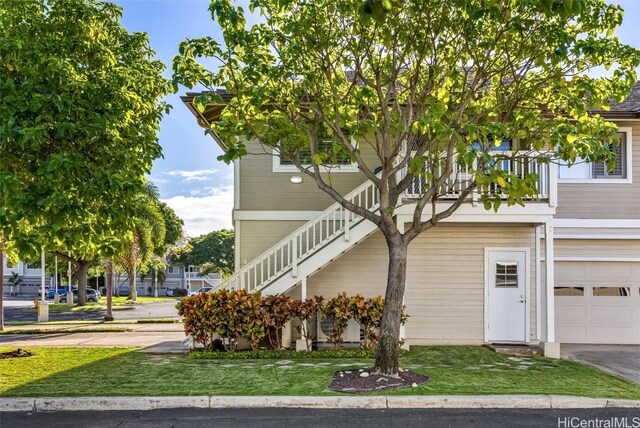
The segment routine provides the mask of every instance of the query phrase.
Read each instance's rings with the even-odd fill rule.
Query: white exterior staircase
[[[277,294],[289,290],[303,279],[321,268],[351,248],[377,230],[377,226],[335,203],[312,220],[308,222],[257,257],[226,280],[219,284],[218,288],[244,289],[251,292],[261,291],[265,294]],[[348,194],[345,198],[355,204],[370,211],[375,211],[379,205],[378,193],[374,183],[368,180]]]
[[[285,292],[353,247],[377,230],[376,225],[335,203],[316,217],[305,224],[264,252],[216,287],[221,288],[243,289],[251,292],[260,291],[264,294],[276,294]],[[535,173],[538,177],[538,200],[547,200],[550,206],[555,206],[556,190],[555,178],[557,171],[548,164],[540,164],[526,154],[517,153],[510,161],[501,161],[500,167],[522,177],[530,173]],[[352,203],[373,212],[379,210],[379,196],[374,183],[368,180],[344,197]],[[473,176],[466,167],[456,164],[450,178],[443,186],[442,199],[458,198],[462,189]],[[418,198],[427,184],[423,177],[417,177],[413,184],[405,191],[403,203]],[[482,190],[477,188],[471,196],[470,201],[476,203],[480,197]],[[496,191],[495,187],[489,191]],[[407,173],[402,171],[401,176]]]

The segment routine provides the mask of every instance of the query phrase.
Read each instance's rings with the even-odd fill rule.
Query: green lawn
[[[371,366],[372,361],[364,359],[244,360],[197,360],[182,356],[149,355],[122,348],[30,348],[36,355],[28,358],[0,360],[0,396],[74,396],[241,395],[340,395],[327,390],[333,371]],[[431,376],[430,382],[419,387],[383,392],[387,394],[433,395],[438,394],[559,394],[600,397],[640,399],[640,386],[574,362],[536,357],[515,361],[483,347],[442,346],[438,347],[414,347],[401,361],[402,367]]]
[[[113,297],[112,306],[112,310],[126,310],[130,309],[135,305],[159,302],[175,301],[177,303],[179,299],[172,297],[161,297],[139,296],[135,302],[129,300],[124,296],[119,297]],[[87,302],[86,306],[69,305],[65,303],[53,304],[55,303],[49,303],[49,312],[78,311],[83,311],[106,310],[106,297],[103,296],[98,302]]]

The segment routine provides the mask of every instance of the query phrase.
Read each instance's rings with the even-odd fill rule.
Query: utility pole
[[[72,290],[72,270],[71,263],[69,260],[68,265],[68,283],[67,302],[68,304],[73,305],[74,302]],[[71,257],[70,252],[68,252],[69,259]]]
[[[107,259],[105,268],[106,272],[106,289],[107,307],[105,317],[105,321],[113,321],[114,319],[112,313],[112,305],[113,283],[113,263],[112,259]]]

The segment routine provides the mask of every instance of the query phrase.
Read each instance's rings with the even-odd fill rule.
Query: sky
[[[162,198],[184,220],[186,233],[192,237],[215,230],[232,227],[233,189],[233,168],[216,159],[222,152],[211,137],[204,135],[204,130],[197,125],[195,118],[178,97],[187,92],[187,88],[181,87],[177,94],[170,95],[167,100],[174,108],[162,121],[159,141],[163,148],[163,158],[156,160],[150,178],[158,187]],[[148,32],[151,45],[156,52],[158,58],[167,65],[166,77],[171,78],[171,60],[177,53],[179,43],[187,38],[210,36],[222,41],[221,32],[211,18],[208,10],[209,0],[115,0],[123,9],[122,25],[130,31]],[[640,18],[640,0],[613,0],[609,2],[622,5],[625,10],[625,19],[617,34],[622,42],[640,48],[640,30],[637,24]],[[246,5],[247,0],[242,0],[240,4]]]

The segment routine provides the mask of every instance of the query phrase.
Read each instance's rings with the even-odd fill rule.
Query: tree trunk
[[[407,245],[403,243],[400,236],[387,238],[389,257],[388,276],[383,313],[380,331],[380,336],[376,352],[374,371],[381,374],[393,376],[397,376],[399,364],[400,334],[401,319],[406,276],[407,256]]]
[[[4,303],[3,298],[4,286],[4,282],[3,278],[4,274],[4,244],[0,236],[0,331],[4,330]]]
[[[128,273],[129,291],[129,295],[128,299],[134,301],[138,300],[137,299],[136,280],[136,273],[135,264],[134,262],[132,271]]]
[[[78,270],[78,306],[85,306],[87,302],[87,292],[88,270],[91,261],[78,260],[77,264]]]
[[[110,258],[106,261],[105,272],[106,277],[105,282],[105,289],[106,293],[107,305],[105,317],[105,321],[112,321],[114,320],[112,312],[112,306],[113,284],[113,262]]]

